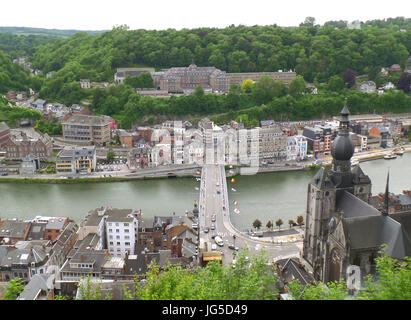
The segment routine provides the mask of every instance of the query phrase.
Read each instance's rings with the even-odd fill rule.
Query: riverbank
[[[173,176],[164,175],[160,176],[156,176],[122,177],[97,177],[93,178],[89,177],[83,178],[70,178],[72,179],[64,178],[29,178],[23,177],[9,178],[1,178],[0,183],[23,183],[32,184],[36,183],[45,184],[75,184],[98,183],[123,182],[128,182],[136,180],[154,180],[176,178],[191,178],[199,176],[187,175],[179,175]]]
[[[151,172],[141,172],[134,174],[128,174],[123,176],[111,177],[92,176],[82,177],[75,177],[69,178],[65,176],[53,177],[54,176],[46,177],[0,177],[0,183],[8,183],[12,182],[25,183],[39,183],[62,184],[93,183],[126,182],[136,180],[149,180],[158,179],[181,178],[192,178],[199,177],[198,171],[201,168],[192,169],[178,169],[174,166],[168,170],[166,169],[161,169],[168,174],[162,172],[158,174]],[[277,172],[297,171],[308,170],[316,170],[322,166],[329,167],[332,161],[331,157],[322,160],[321,164],[316,164],[312,162],[307,162],[302,165],[300,164],[289,164],[259,167],[257,173],[257,174]],[[352,159],[361,162],[376,160],[381,159],[386,155],[392,152],[396,148],[379,149],[363,153],[360,153],[353,155]],[[226,174],[227,178],[231,178],[240,175],[241,167],[237,167],[231,171],[226,170]],[[404,152],[411,152],[411,145],[403,145]],[[193,172],[186,172],[190,170]],[[181,173],[184,170],[185,172]]]

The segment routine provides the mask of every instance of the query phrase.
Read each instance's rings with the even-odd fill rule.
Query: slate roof
[[[288,283],[295,279],[299,280],[301,284],[305,285],[308,284],[315,283],[313,276],[302,267],[300,267],[298,259],[294,258],[290,258],[286,259],[278,260],[278,268],[284,270],[280,278],[283,283]]]
[[[1,264],[2,267],[10,267],[13,265],[29,265],[33,262],[37,264],[46,261],[46,256],[50,251],[49,247],[44,248],[41,246],[33,246],[32,249],[16,249],[8,252],[7,256],[3,257]]]
[[[35,300],[37,296],[41,290],[44,290],[48,292],[54,288],[54,284],[55,278],[54,274],[35,274],[31,279],[27,285],[25,286],[24,290],[19,296],[16,300]]]
[[[336,209],[344,211],[342,220],[345,237],[351,249],[358,249],[377,248],[384,244],[387,245],[387,254],[392,257],[400,259],[411,255],[411,239],[405,227],[391,217],[382,215],[377,209],[346,191],[339,196],[337,196]]]
[[[108,123],[101,118],[102,117],[97,116],[79,115],[78,114],[72,116],[68,119],[66,121],[62,122],[63,126],[64,124],[73,125],[82,125],[80,124],[86,125],[90,125],[90,121],[93,126],[108,126]]]
[[[356,197],[349,192],[345,191],[337,196],[336,203],[336,210],[337,212],[341,210],[344,212],[344,218],[354,218],[362,216],[379,216],[382,214],[378,210],[369,204]]]
[[[0,237],[17,238],[23,238],[25,233],[25,231],[28,227],[30,223],[31,222],[27,222],[15,220],[3,220],[3,222],[0,228]]]

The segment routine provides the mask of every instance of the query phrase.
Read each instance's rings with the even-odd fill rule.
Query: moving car
[[[216,215],[214,215],[216,214],[212,215],[211,220],[213,222],[217,221],[216,220]]]
[[[219,246],[221,247],[224,246],[224,243],[222,239],[218,234],[214,239],[215,243]]]
[[[215,230],[215,224],[212,224],[211,226],[211,230]]]

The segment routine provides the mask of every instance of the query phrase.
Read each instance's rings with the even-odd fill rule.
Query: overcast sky
[[[16,26],[63,29],[92,30],[110,29],[115,25],[126,24],[132,29],[153,29],[211,27],[223,28],[232,24],[237,25],[242,24],[247,26],[276,24],[280,26],[297,26],[308,16],[313,16],[319,24],[332,20],[364,21],[368,20],[402,16],[411,17],[411,0],[405,0],[299,0],[150,0],[24,0],[0,0],[0,26]]]

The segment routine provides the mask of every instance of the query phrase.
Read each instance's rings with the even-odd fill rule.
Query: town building
[[[91,83],[89,79],[80,79],[80,85],[82,89],[87,89],[91,88]]]
[[[376,92],[376,86],[375,82],[371,81],[364,81],[362,82],[357,84],[357,90],[358,90],[365,93],[372,93]]]
[[[376,125],[378,126],[374,126],[369,129],[369,133],[370,135],[379,137],[379,139],[380,147],[384,148],[393,146],[393,142],[392,137],[388,128],[382,125]]]
[[[293,135],[295,136],[291,136],[287,137],[287,159],[285,160],[295,160],[299,161],[305,159],[307,155],[307,140],[304,136],[300,135]]]
[[[289,84],[297,75],[296,72],[284,72],[281,71],[277,72],[262,72],[240,73],[227,73],[227,75],[229,79],[229,85],[228,90],[231,85],[237,85],[241,86],[244,80],[248,80],[249,79],[255,82],[256,81],[263,76],[266,76],[274,80],[281,81],[285,83],[285,84]]]
[[[51,250],[52,248],[41,245],[32,244],[29,242],[22,249],[13,248],[7,252],[7,255],[1,260],[0,267],[1,277],[3,281],[9,281],[14,278],[18,277],[24,280],[26,283],[30,281],[35,274],[45,274]]]
[[[331,153],[332,135],[332,131],[331,127],[325,126],[319,126],[317,125],[313,127],[304,127],[303,131],[303,135],[307,140],[307,145],[312,151],[314,156],[317,157],[320,155],[325,155]]]
[[[46,101],[41,99],[39,99],[35,100],[32,104],[31,102],[31,106],[32,108],[41,112],[44,112],[46,105],[47,102]]]
[[[274,125],[263,128],[259,128],[259,162],[266,162],[281,161],[286,160],[287,154],[287,136],[283,132],[278,125]]]
[[[220,70],[214,67],[199,67],[193,63],[186,67],[174,67],[159,73],[155,73],[153,77],[155,84],[158,84],[160,90],[166,91],[172,93],[189,93],[188,91],[192,92],[196,87],[201,86],[206,91],[228,92],[229,86],[229,79],[226,75],[226,72]]]
[[[129,168],[129,169],[133,170],[138,169],[142,169],[153,166],[152,157],[152,149],[149,145],[145,145],[142,147],[138,147],[131,149],[127,157],[127,164]]]
[[[100,145],[110,142],[110,133],[109,124],[102,118],[97,116],[79,115],[80,114],[71,116],[68,120],[62,121],[62,128],[64,141],[65,140],[73,142],[86,143],[94,143]]]
[[[193,92],[196,87],[201,86],[205,92],[226,93],[229,91],[231,85],[241,85],[244,80],[250,79],[254,81],[258,80],[262,76],[267,76],[275,80],[282,81],[287,84],[298,75],[294,72],[264,72],[242,73],[227,73],[214,67],[199,67],[193,63],[186,67],[175,67],[158,72],[152,73],[156,89],[173,93],[183,93],[188,94]]]
[[[9,139],[6,143],[4,147],[6,151],[6,157],[9,159],[21,159],[27,157],[31,155],[42,160],[47,160],[51,154],[53,150],[53,140],[47,133],[43,135],[38,135],[37,137],[29,136],[25,131],[21,131],[13,130],[10,135]]]
[[[389,66],[389,71],[392,72],[401,72],[401,66],[398,64],[393,64],[390,68]]]
[[[130,209],[110,209],[105,211],[107,216],[105,223],[107,225],[105,226],[107,235],[107,248],[111,255],[116,256],[124,257],[127,252],[132,255],[133,255],[138,236],[138,224],[137,213]]]
[[[369,204],[371,193],[371,180],[364,174],[359,165],[351,167],[351,158],[354,152],[354,147],[349,136],[348,128],[349,122],[348,117],[349,111],[346,104],[342,110],[339,132],[332,145],[332,169],[328,172],[322,167],[309,183],[308,187],[306,217],[306,227],[303,246],[303,257],[312,270],[315,280],[325,283],[347,278],[347,268],[353,264],[360,268],[362,276],[375,273],[375,259],[378,255],[382,245],[386,245],[386,252],[389,256],[400,260],[411,254],[410,228],[411,214],[400,223],[388,215],[388,206],[381,212]],[[388,193],[388,180],[386,193]]]
[[[141,73],[148,72],[152,75],[155,71],[156,70],[153,68],[117,68],[117,71],[114,76],[114,81],[117,83],[123,83],[125,79],[127,76],[134,77],[135,77],[141,74]]]
[[[96,147],[94,146],[77,147],[73,146],[66,146],[57,154],[56,161],[56,171],[59,173],[82,173],[89,174],[95,171],[97,162],[96,155]]]
[[[134,254],[134,247],[138,237],[138,220],[141,213],[132,209],[121,209],[102,207],[90,211],[80,225],[78,239],[82,240],[90,235],[95,235],[99,238],[95,245],[96,250],[107,249],[112,256],[123,256],[127,250],[130,254]]]
[[[26,157],[23,157],[22,159],[20,171],[19,171],[21,175],[34,175],[37,170],[40,169],[40,159],[35,157],[35,156],[31,154]]]
[[[388,214],[390,214],[392,218],[396,219],[396,214],[401,214],[407,213],[411,214],[411,190],[403,190],[402,194],[398,194],[396,195],[392,193],[388,193]],[[386,202],[385,201],[386,194],[380,192],[378,195],[370,197],[370,204],[378,210],[382,212],[385,208],[384,207]]]
[[[0,122],[0,150],[5,146],[8,141],[10,137],[10,129],[5,122]]]

